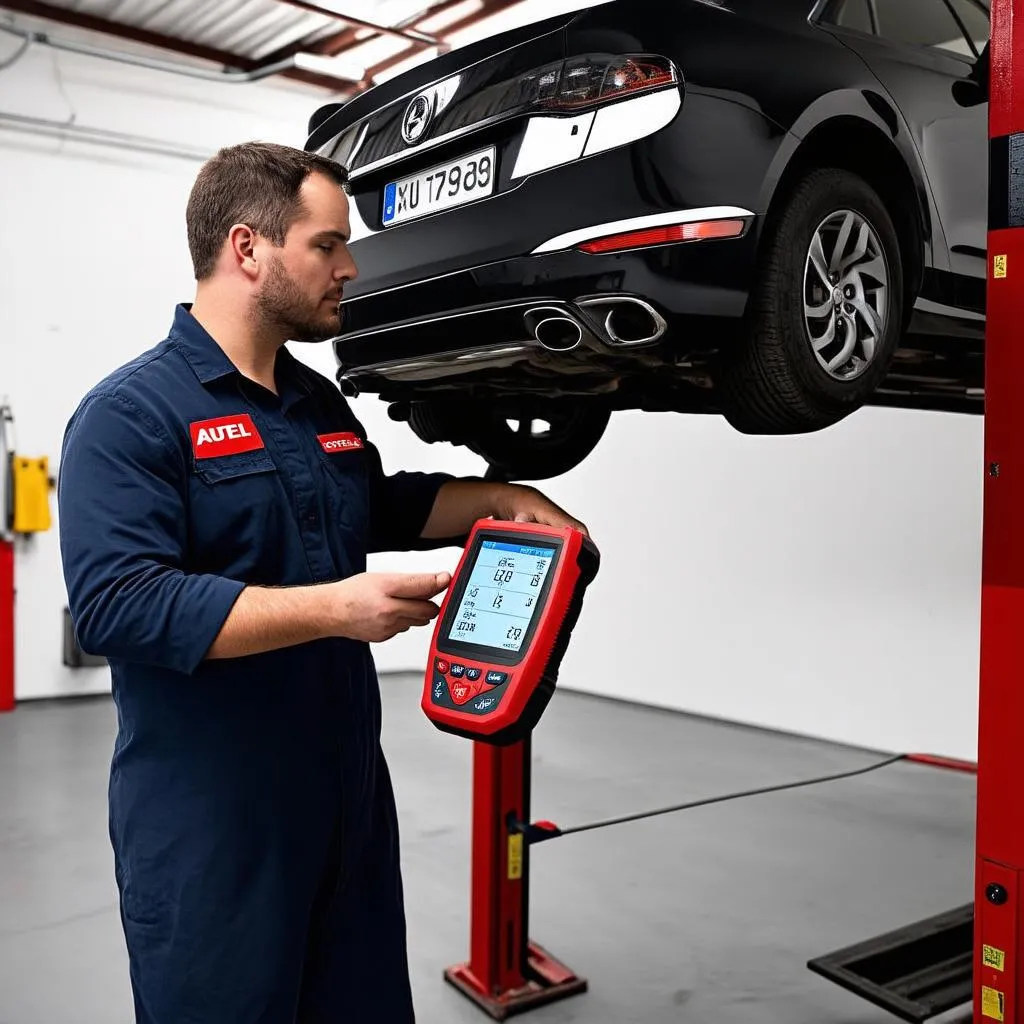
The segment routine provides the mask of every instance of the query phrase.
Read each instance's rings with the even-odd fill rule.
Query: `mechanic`
[[[297,360],[283,343],[322,341],[339,334],[343,286],[355,276],[344,168],[301,150],[254,142],[224,149],[201,168],[186,209],[187,232],[197,285],[193,304],[178,305],[168,337],[91,388],[71,418],[64,439],[59,489],[62,561],[80,647],[109,659],[118,724],[109,781],[109,826],[137,1020],[143,1024],[285,1024],[292,1021],[403,1024],[413,1021],[395,801],[382,747],[380,693],[369,644],[430,623],[449,574],[367,574],[369,551],[433,549],[462,540],[479,517],[580,525],[533,488],[413,472],[385,475],[379,454],[335,385]]]

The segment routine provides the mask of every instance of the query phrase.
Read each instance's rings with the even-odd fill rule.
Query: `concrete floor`
[[[896,1019],[808,972],[807,959],[971,900],[973,861],[974,779],[906,763],[852,779],[719,805],[555,840],[533,851],[532,937],[590,981],[590,993],[521,1018],[544,1024],[573,1021],[612,1024],[887,1024]],[[101,700],[27,705],[0,719],[0,1024],[127,1024],[132,1013],[106,833],[106,776],[115,724],[111,703]],[[875,754],[559,692],[534,737],[534,815],[566,826],[705,796],[858,767],[877,759]],[[419,712],[419,679],[385,677],[386,738],[404,825],[404,856],[413,974],[420,1024],[467,1024],[487,1019],[441,980],[442,968],[467,956],[470,744],[435,732]]]

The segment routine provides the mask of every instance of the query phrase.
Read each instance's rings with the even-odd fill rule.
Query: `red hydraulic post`
[[[1024,1024],[1024,889],[1024,584],[1024,244],[1024,0],[993,0],[990,76],[990,176],[987,303],[984,507],[975,914],[974,1021]]]
[[[529,941],[529,842],[521,826],[529,821],[531,743],[529,739],[503,748],[475,742],[474,757],[471,886],[470,961],[447,969],[444,977],[496,1021],[587,990],[587,982],[549,956],[543,949]]]
[[[15,563],[13,542],[0,539],[0,713],[12,711],[15,705],[15,690],[14,686],[15,674],[14,616],[15,589],[14,570]]]

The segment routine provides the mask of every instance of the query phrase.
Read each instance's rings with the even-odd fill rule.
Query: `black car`
[[[307,146],[349,167],[358,280],[347,289],[343,332],[334,344],[346,393],[375,392],[425,440],[465,444],[510,479],[539,479],[567,471],[594,449],[615,409],[721,414],[742,432],[782,434],[822,430],[867,403],[971,411],[982,402],[988,172],[988,0],[613,0],[454,50],[311,118]]]

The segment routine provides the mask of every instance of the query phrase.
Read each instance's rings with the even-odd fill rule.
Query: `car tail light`
[[[671,61],[657,57],[620,57],[616,58],[574,58],[563,65],[558,94],[546,105],[559,109],[571,109],[612,100],[674,85],[678,79]]]
[[[565,61],[529,72],[519,80],[515,105],[551,110],[574,110],[658,89],[666,88],[678,84],[679,76],[674,64],[666,58],[654,55],[576,55]]]
[[[694,241],[737,237],[744,232],[745,222],[739,219],[723,219],[654,227],[616,234],[580,243],[577,248],[589,254],[600,254],[685,241]]]

